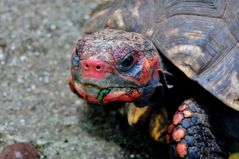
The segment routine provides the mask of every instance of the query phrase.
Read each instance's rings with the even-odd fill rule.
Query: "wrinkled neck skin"
[[[158,74],[163,74],[161,59],[157,51],[152,42],[143,36],[137,33],[106,29],[87,36],[80,40],[78,42],[72,52],[71,65],[71,76],[69,79],[70,86],[73,91],[90,103],[105,104],[112,102],[138,102],[140,107],[148,103],[156,88],[159,87],[163,87],[164,83],[162,81],[164,77]]]

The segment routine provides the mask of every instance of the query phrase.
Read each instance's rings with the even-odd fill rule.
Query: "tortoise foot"
[[[226,158],[228,157],[217,142],[216,138],[211,131],[209,121],[205,109],[194,100],[190,99],[185,101],[182,105],[178,107],[178,109],[173,118],[172,122],[168,128],[168,133],[166,139],[170,146],[170,154],[172,158],[200,159],[209,158]]]

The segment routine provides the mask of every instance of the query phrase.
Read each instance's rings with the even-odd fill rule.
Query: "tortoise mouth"
[[[89,83],[82,83],[75,81],[74,84],[75,84],[75,88],[77,92],[80,96],[86,100],[91,103],[101,103],[105,104],[111,102],[130,102],[141,97],[142,95],[138,89],[136,88],[118,87],[102,87],[95,84]]]

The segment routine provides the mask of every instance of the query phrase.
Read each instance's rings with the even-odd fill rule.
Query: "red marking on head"
[[[75,67],[71,67],[71,72],[72,74],[75,73],[76,70]]]
[[[150,71],[151,67],[149,62],[145,57],[143,60],[143,68],[141,73],[140,80],[141,85],[146,85],[150,79],[151,77],[150,76],[151,72]]]
[[[159,73],[157,69],[155,69],[153,75],[154,80],[155,79],[159,79]]]
[[[156,78],[154,79],[159,80],[158,69],[160,68],[159,61],[159,57],[157,56],[155,56],[151,59],[149,59],[145,57],[141,60],[141,65],[143,66],[141,72],[140,71],[140,76],[137,78],[133,77],[135,76],[130,76],[126,74],[122,74],[121,72],[115,71],[114,73],[123,78],[129,81],[131,81],[138,85],[142,86],[147,85],[151,78]],[[152,72],[152,69],[154,69],[154,72]]]
[[[108,102],[117,101],[131,102],[133,100],[138,98],[142,96],[138,91],[137,89],[134,89],[133,92],[132,92],[129,94],[123,91],[122,92],[112,93],[109,94],[104,97],[103,102],[108,103]]]
[[[79,95],[83,98],[92,103],[99,103],[100,102],[97,98],[97,97],[91,95],[86,93],[82,88],[77,86],[78,85],[74,85],[75,87],[75,89],[78,94]]]
[[[172,138],[176,141],[178,142],[182,140],[181,139],[185,136],[186,133],[184,129],[180,128],[176,130],[174,130],[174,132],[172,134]]]
[[[132,77],[127,75],[123,75],[122,73],[115,70],[115,72],[114,72],[117,76],[122,77],[122,78],[127,80],[130,81],[131,81],[138,85],[141,85],[140,80],[136,79],[134,78],[136,77]]]
[[[152,61],[152,66],[155,66],[155,70],[153,74],[153,76],[155,79],[159,79],[159,72],[163,72],[163,70],[160,65],[159,61],[159,57],[157,56],[155,56]]]
[[[179,106],[178,110],[181,111],[185,110],[186,109],[186,105],[184,104],[183,104]]]
[[[71,91],[74,92],[75,92],[76,88],[75,90],[75,86],[71,75],[68,79],[68,82],[70,86]]]
[[[182,113],[181,112],[178,112],[174,115],[173,120],[173,124],[176,125],[180,123],[184,117]]]
[[[192,112],[188,110],[185,110],[183,111],[184,117],[189,118],[187,117],[192,117],[193,112],[192,114]]]
[[[174,129],[174,125],[172,124],[169,125],[167,131],[168,129],[168,133],[172,133],[173,129]]]
[[[85,78],[95,79],[100,80],[106,78],[107,71],[108,73],[110,69],[108,65],[106,65],[104,61],[100,59],[95,56],[92,56],[87,59],[83,60],[81,60],[80,65],[81,63],[81,68],[82,76]]]
[[[184,143],[180,143],[176,145],[176,150],[179,156],[179,157],[184,158],[187,154],[187,145]]]

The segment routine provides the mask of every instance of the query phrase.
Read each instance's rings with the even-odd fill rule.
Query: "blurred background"
[[[155,143],[149,138],[147,133],[139,131],[128,126],[126,121],[117,115],[116,111],[105,110],[96,106],[89,106],[70,91],[67,83],[67,79],[70,74],[70,57],[71,51],[77,40],[83,36],[82,28],[84,23],[90,16],[90,12],[106,0],[15,0],[0,0],[0,152],[5,145],[20,142],[24,142],[33,144],[39,152],[42,159],[107,159],[140,158],[165,158],[162,153],[163,149],[159,144]]]

